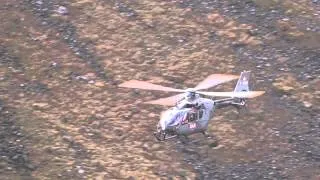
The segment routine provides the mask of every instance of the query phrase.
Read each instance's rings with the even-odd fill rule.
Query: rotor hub
[[[188,88],[184,91],[191,93],[195,93],[197,91],[193,88]]]
[[[188,88],[187,90],[186,88],[185,97],[186,99],[190,101],[195,99],[196,95],[196,93],[194,89],[190,88]]]

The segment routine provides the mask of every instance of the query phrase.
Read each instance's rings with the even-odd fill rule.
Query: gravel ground
[[[257,0],[188,0],[172,1],[144,0],[140,1],[96,0],[71,1],[49,0],[0,0],[0,20],[3,27],[0,31],[0,163],[1,179],[202,179],[320,179],[320,118],[319,114],[320,86],[320,44],[320,1],[302,0],[267,1]],[[117,88],[117,84],[130,79],[138,79],[178,88],[195,85],[210,73],[239,73],[243,70],[251,70],[254,75],[254,88],[267,91],[264,96],[249,101],[249,109],[238,116],[233,109],[219,110],[208,128],[214,139],[207,139],[199,135],[193,135],[187,145],[178,141],[156,142],[151,134],[164,107],[141,105],[142,101],[168,96],[164,93],[125,90]],[[223,90],[233,87],[230,83]]]

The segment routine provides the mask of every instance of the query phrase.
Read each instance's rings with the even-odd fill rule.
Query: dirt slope
[[[103,0],[74,0],[70,1],[50,0],[0,0],[0,173],[0,179],[228,179],[320,179],[320,118],[319,114],[320,86],[320,44],[320,2],[303,0],[266,1],[258,0],[186,0],[174,1],[144,0],[135,1]],[[173,141],[157,143],[152,134],[161,112],[166,107],[148,106],[140,102],[172,95],[159,92],[136,91],[116,88],[119,83],[132,79],[144,80],[177,88],[192,87],[208,75],[214,73],[227,73],[238,74],[243,70],[252,70],[255,88],[266,91],[266,95],[250,101],[249,110],[238,116],[233,109],[219,110],[210,125],[209,132],[215,139],[206,139],[195,134],[189,144]],[[217,88],[231,90],[235,84],[230,83]]]

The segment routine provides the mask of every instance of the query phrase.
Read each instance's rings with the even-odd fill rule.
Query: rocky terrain
[[[169,0],[165,1],[155,0],[0,0],[0,179],[209,179],[253,179],[275,179],[320,180],[320,117],[319,113],[320,95],[320,0]],[[157,142],[152,134],[160,114],[166,107],[145,105],[141,102],[171,95],[167,93],[117,88],[118,84],[131,79],[137,79],[177,88],[193,87],[208,75],[215,73],[239,74],[243,70],[252,70],[255,89],[267,91],[263,96],[250,100],[248,110],[238,114],[232,108],[218,111],[209,126],[209,133],[215,137],[209,140],[200,135],[192,135],[188,144],[173,140],[161,143]],[[215,89],[222,90],[231,90],[235,84],[229,83]]]

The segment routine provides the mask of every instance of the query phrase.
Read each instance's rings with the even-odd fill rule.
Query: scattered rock
[[[310,102],[304,101],[303,103],[305,107],[310,108],[312,105]]]
[[[50,65],[51,67],[56,68],[58,65],[58,63],[54,62],[53,61]]]
[[[104,87],[105,85],[105,83],[101,81],[98,81],[94,83],[95,86],[100,87]]]
[[[43,3],[43,1],[41,0],[37,0],[36,3],[38,5],[42,5]]]
[[[67,15],[69,12],[67,8],[63,6],[59,6],[57,10],[55,11],[61,15]]]
[[[150,113],[149,112],[148,117],[153,118],[157,116],[155,113]]]
[[[62,137],[63,140],[69,142],[70,143],[74,142],[73,138],[70,136],[66,136],[66,135]]]
[[[85,171],[83,169],[79,169],[78,172],[79,174],[83,174]]]
[[[37,167],[32,164],[26,164],[26,167],[31,170],[35,170],[36,168]]]
[[[32,106],[39,109],[46,109],[50,106],[49,105],[48,103],[42,103],[38,102],[40,103],[33,103]]]

